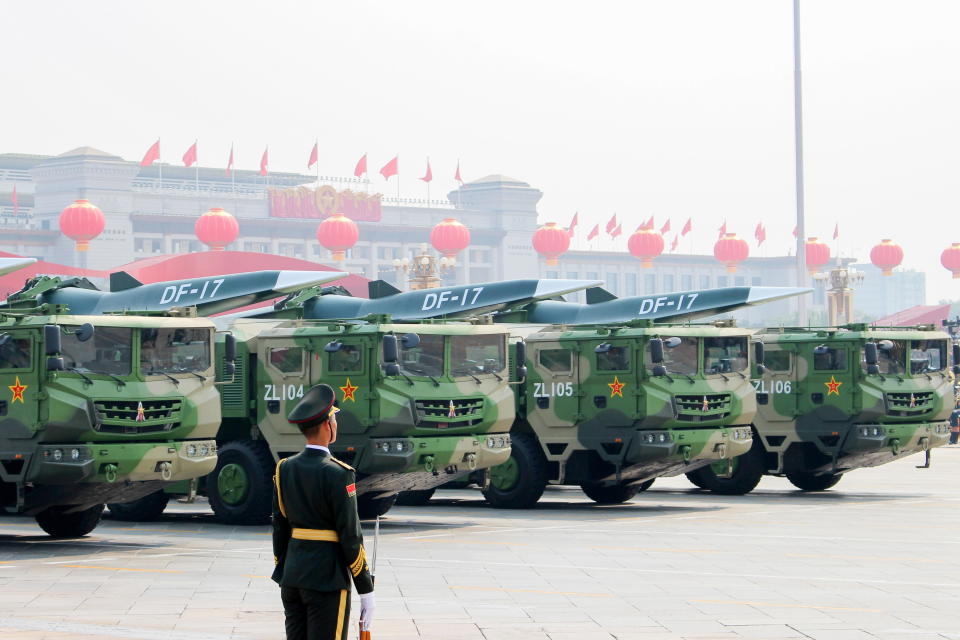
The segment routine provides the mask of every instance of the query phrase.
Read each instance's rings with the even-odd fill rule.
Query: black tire
[[[395,504],[402,506],[423,506],[427,505],[433,496],[436,490],[435,488],[423,490],[414,490],[404,491],[399,494]]]
[[[719,477],[712,466],[708,465],[687,474],[687,478],[697,486],[720,495],[743,495],[752,491],[759,483],[765,471],[763,463],[763,449],[755,435],[754,444],[749,451],[733,460],[734,468],[732,475],[728,478]]]
[[[801,490],[811,492],[824,491],[836,485],[841,479],[843,474],[827,474],[815,475],[809,472],[792,472],[787,474],[787,479],[796,487]]]
[[[61,538],[72,538],[85,536],[93,530],[99,522],[105,506],[100,504],[79,512],[69,513],[64,513],[71,506],[57,506],[49,507],[35,516],[36,523],[47,533],[51,536]]]
[[[163,512],[169,501],[169,495],[160,490],[133,501],[125,503],[107,503],[112,519],[124,521],[143,522],[155,521]]]
[[[648,489],[653,484],[654,480],[650,479],[638,485],[629,485],[623,484],[607,486],[603,486],[596,484],[587,483],[581,484],[581,488],[588,497],[599,504],[620,504],[628,501],[639,493]]]
[[[361,520],[367,520],[374,519],[387,513],[393,505],[397,502],[398,494],[393,494],[387,497],[381,498],[375,498],[367,497],[373,494],[363,494],[358,497],[358,515]]]
[[[217,464],[213,472],[206,477],[206,487],[209,501],[218,521],[226,524],[243,525],[260,525],[269,523],[272,509],[272,479],[275,463],[267,445],[261,441],[234,441],[219,447]]]
[[[491,470],[491,480],[482,491],[485,498],[494,508],[524,509],[533,507],[543,494],[547,483],[547,463],[536,437],[531,434],[522,433],[511,436],[511,458],[503,465],[513,465],[514,475],[513,482],[508,487],[498,483],[495,470]]]

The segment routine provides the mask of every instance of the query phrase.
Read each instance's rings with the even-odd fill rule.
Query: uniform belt
[[[333,530],[310,529],[304,528],[293,528],[291,535],[293,539],[332,542],[339,542],[339,538],[337,532]]]

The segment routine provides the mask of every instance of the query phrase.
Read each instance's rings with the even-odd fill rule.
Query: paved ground
[[[598,508],[574,490],[550,490],[538,509],[521,513],[488,509],[473,491],[442,492],[428,508],[394,508],[383,522],[378,572],[376,639],[548,639],[810,638],[824,640],[960,638],[960,446],[937,450],[933,469],[915,470],[919,457],[851,474],[825,494],[800,494],[783,479],[768,478],[748,497],[724,498],[692,490],[685,479],[658,480],[654,488],[625,505]],[[212,640],[282,637],[282,617],[277,588],[266,577],[273,566],[267,527],[241,528],[213,524],[202,505],[172,505],[162,522],[138,525],[107,520],[84,541],[49,541],[30,520],[0,520],[0,630],[3,638],[103,638]]]

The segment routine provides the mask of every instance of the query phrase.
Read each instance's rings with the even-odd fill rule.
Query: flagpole
[[[198,213],[202,213],[202,205],[200,201],[199,184],[199,162],[196,152],[195,154],[195,187],[198,206]],[[198,140],[195,140],[194,147],[196,151],[197,145]]]
[[[794,56],[794,94],[795,138],[795,174],[797,230],[796,247],[797,286],[803,287],[807,285],[809,281],[805,266],[805,234],[804,201],[803,148],[802,113],[802,86],[800,36],[800,0],[793,0],[793,34]],[[798,296],[798,318],[800,327],[808,324],[807,307],[805,296]]]
[[[165,212],[164,203],[162,181],[162,153],[161,149],[159,145],[160,141],[158,137],[158,164],[159,186],[161,213],[162,215]]]

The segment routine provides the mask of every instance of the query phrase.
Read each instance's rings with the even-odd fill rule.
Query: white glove
[[[365,631],[370,630],[375,609],[375,599],[374,592],[365,593],[360,595],[361,606],[360,617],[360,628]]]

